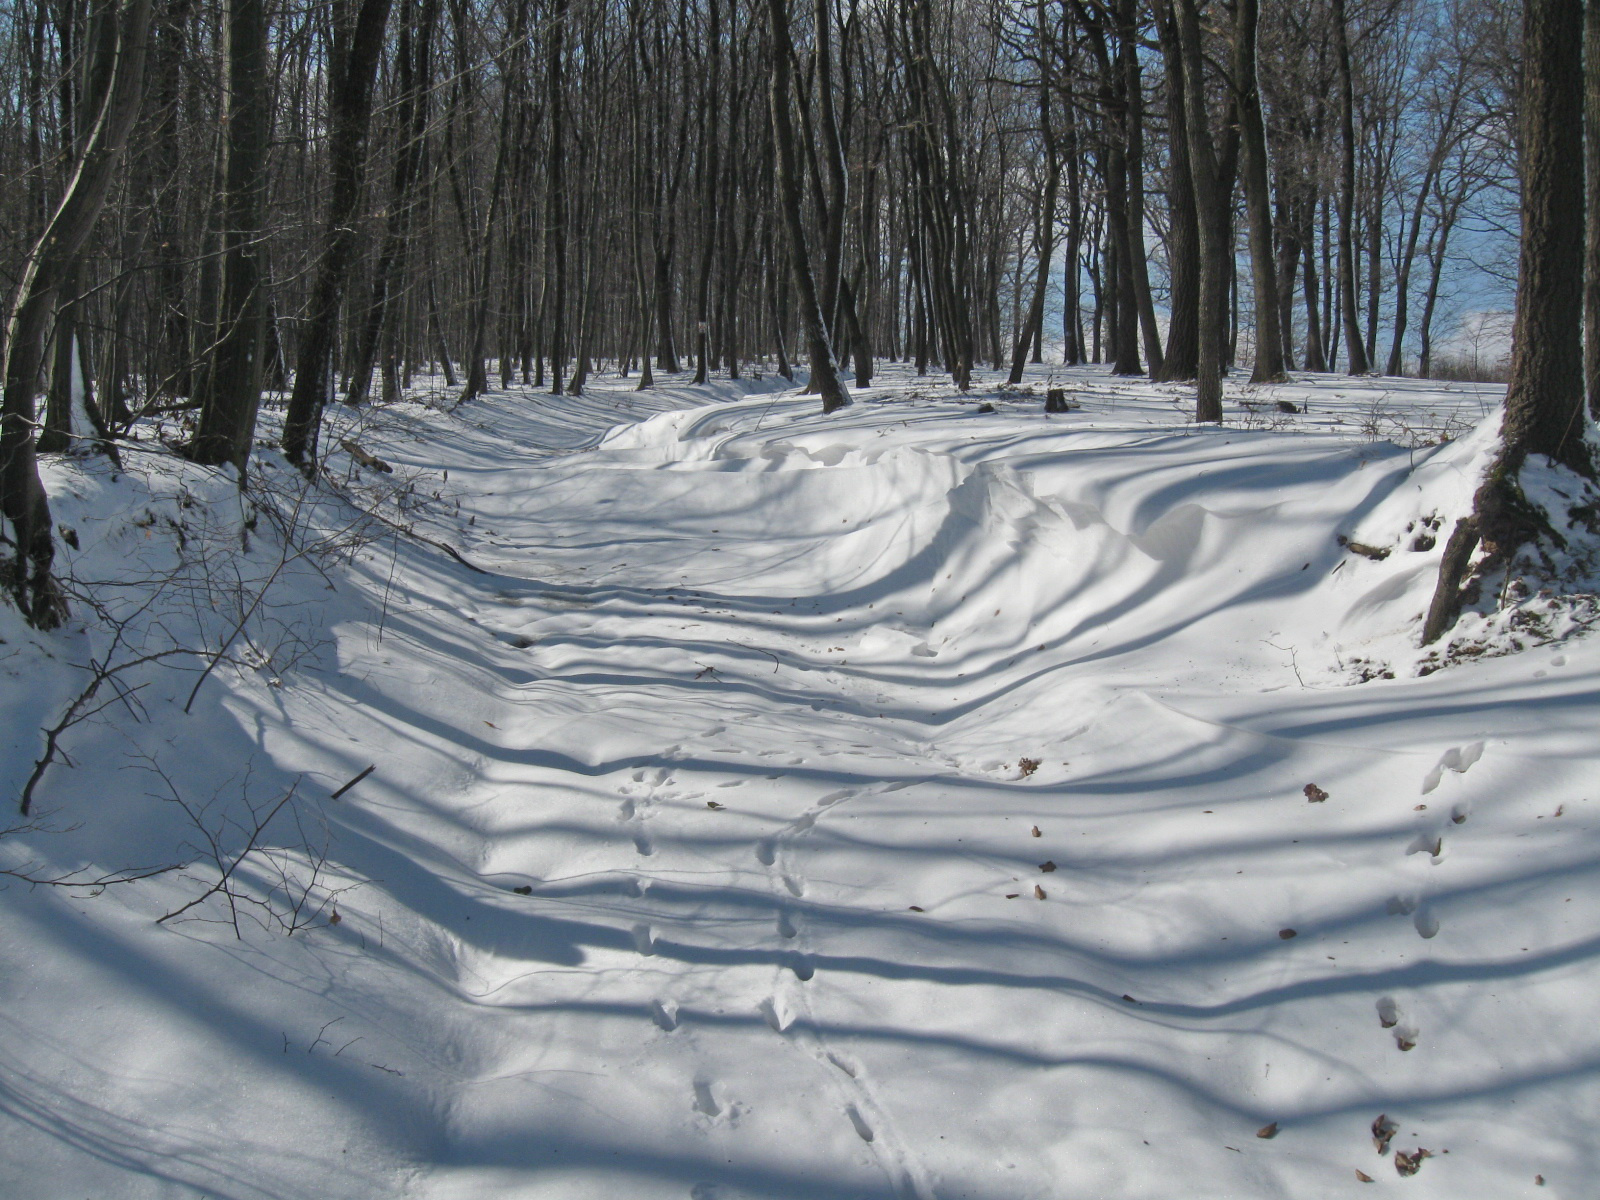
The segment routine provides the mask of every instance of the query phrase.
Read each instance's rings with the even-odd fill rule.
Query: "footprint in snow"
[[[845,1113],[860,1138],[865,1142],[870,1143],[874,1141],[875,1135],[855,1104],[848,1104]]]
[[[636,813],[636,802],[631,796],[623,801],[619,807],[618,820],[625,822],[633,819]]]
[[[1407,855],[1426,853],[1433,857],[1436,863],[1442,858],[1442,836],[1436,832],[1424,831],[1419,833],[1408,846],[1406,851]]]
[[[1381,1026],[1386,1029],[1394,1028],[1399,1022],[1401,1018],[1401,1011],[1398,1002],[1391,996],[1383,996],[1377,1002],[1376,1007]]]
[[[853,795],[853,791],[849,789],[837,790],[819,798],[817,802],[818,806],[830,806]]]
[[[805,893],[803,881],[791,875],[785,874],[782,877],[782,882],[791,895],[797,898],[803,897]]]
[[[642,956],[653,956],[656,952],[651,929],[647,923],[637,923],[632,926],[631,932],[635,950]]]
[[[815,969],[814,964],[810,957],[805,955],[794,955],[789,961],[788,966],[798,980],[802,982],[808,982],[815,976]]]
[[[1413,923],[1418,934],[1425,939],[1431,939],[1439,933],[1441,926],[1438,918],[1429,907],[1425,906],[1418,909],[1413,917]]]
[[[757,843],[755,850],[756,856],[760,863],[769,867],[775,864],[776,852],[774,843],[769,839],[763,839]]]
[[[637,853],[643,856],[651,856],[654,852],[653,840],[648,834],[641,831],[636,833],[633,838]]]
[[[1417,897],[1398,894],[1389,898],[1386,908],[1389,915],[1409,915],[1415,912],[1420,902]]]
[[[796,924],[787,910],[780,909],[777,915],[777,931],[782,938],[791,939],[797,936],[798,930]]]
[[[1442,779],[1445,769],[1458,774],[1464,773],[1481,758],[1484,751],[1484,742],[1477,741],[1461,746],[1451,748],[1443,754],[1435,767],[1430,770],[1424,779],[1421,790],[1422,794],[1428,794],[1437,788]]]
[[[764,1020],[773,1031],[781,1034],[792,1024],[793,1015],[789,1010],[787,1005],[776,999],[769,997],[762,1000],[758,1006]]]
[[[693,1105],[694,1110],[708,1117],[717,1117],[722,1111],[713,1094],[711,1082],[696,1080],[693,1085],[695,1099]]]

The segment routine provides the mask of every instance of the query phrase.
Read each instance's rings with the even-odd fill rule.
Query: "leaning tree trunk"
[[[1502,568],[1513,569],[1519,550],[1552,532],[1546,518],[1524,495],[1517,480],[1528,455],[1540,455],[1592,479],[1596,473],[1586,440],[1582,335],[1585,185],[1582,125],[1571,118],[1583,102],[1583,0],[1526,0],[1523,12],[1523,69],[1520,96],[1522,136],[1521,207],[1522,234],[1512,357],[1500,452],[1474,497],[1472,514],[1456,522],[1442,559],[1438,584],[1423,630],[1423,645],[1435,641],[1452,627],[1465,600],[1462,580]],[[1487,553],[1474,569],[1469,560],[1480,543]]]
[[[102,23],[102,37],[115,40],[114,64],[65,193],[25,263],[6,327],[3,374],[3,403],[0,407],[0,510],[11,526],[17,559],[12,570],[11,588],[21,613],[38,629],[56,628],[66,614],[65,601],[53,574],[54,542],[48,501],[38,471],[34,433],[35,395],[50,321],[63,269],[75,259],[98,219],[141,104],[146,51],[151,20],[151,0],[120,0],[115,20]]]

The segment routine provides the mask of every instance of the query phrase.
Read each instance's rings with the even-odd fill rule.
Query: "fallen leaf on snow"
[[[1397,1173],[1402,1177],[1414,1176],[1420,1168],[1423,1160],[1432,1156],[1432,1152],[1424,1148],[1419,1147],[1409,1154],[1403,1151],[1396,1151],[1394,1160]]]
[[[1050,873],[1056,871],[1056,864],[1052,861],[1047,861],[1038,865],[1039,869],[1045,873]]]
[[[721,811],[726,807],[722,803],[714,801],[707,801],[707,808],[713,810]]]
[[[1031,830],[1031,835],[1036,838],[1042,837],[1042,833],[1039,827],[1035,825]]]
[[[909,906],[909,911],[920,912],[918,913],[926,911],[920,906],[913,905]]]
[[[1303,789],[1303,793],[1309,802],[1314,803],[1326,802],[1330,794],[1313,783],[1307,783]]]
[[[1034,895],[1036,899],[1041,900],[1046,899],[1046,894],[1044,889],[1040,886],[1036,884],[1034,888]]]
[[[1283,928],[1278,931],[1278,936],[1283,940],[1288,940],[1297,937],[1297,931],[1291,928]]]
[[[1261,1139],[1270,1139],[1275,1137],[1279,1130],[1278,1122],[1273,1122],[1261,1128],[1256,1132],[1256,1136]]]
[[[1355,1175],[1358,1180],[1365,1183],[1372,1183],[1376,1180],[1359,1169],[1355,1169]]]
[[[1398,1125],[1388,1119],[1386,1114],[1381,1114],[1372,1122],[1371,1131],[1375,1147],[1380,1156],[1386,1154],[1391,1140],[1398,1130]]]
[[[520,885],[512,889],[515,894],[527,896],[531,894],[532,890],[531,885]]]

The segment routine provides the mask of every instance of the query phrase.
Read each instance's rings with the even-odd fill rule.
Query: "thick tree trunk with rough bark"
[[[1585,180],[1582,125],[1572,117],[1583,106],[1583,0],[1525,0],[1523,15],[1521,223],[1522,229],[1512,357],[1500,452],[1476,494],[1471,515],[1459,520],[1449,539],[1423,634],[1424,645],[1439,639],[1454,624],[1463,603],[1462,582],[1468,575],[1513,566],[1520,549],[1552,533],[1545,517],[1520,489],[1519,474],[1529,455],[1541,455],[1593,480],[1596,470],[1586,439],[1582,345]],[[1487,553],[1474,569],[1470,565],[1471,554],[1480,543]]]

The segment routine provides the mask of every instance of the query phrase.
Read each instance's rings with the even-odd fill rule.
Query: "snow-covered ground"
[[[832,1200],[1324,1198],[1373,1187],[1450,1200],[1593,1196],[1599,1179],[1600,647],[1556,622],[1484,630],[1492,655],[1440,668],[1413,645],[1451,519],[1464,510],[1495,429],[1496,388],[1324,377],[1262,391],[1232,388],[1226,427],[1196,428],[1188,391],[1041,367],[1021,392],[985,383],[968,396],[893,368],[840,415],[766,382],[635,391],[610,379],[576,402],[514,390],[448,413],[416,402],[329,432],[393,464],[389,475],[330,459],[337,495],[307,493],[269,451],[249,500],[226,477],[150,453],[52,468],[65,566],[107,614],[42,638],[0,612],[6,795],[20,792],[52,726],[90,673],[161,650],[229,647],[228,663],[181,654],[117,673],[68,729],[34,796],[38,824],[0,839],[0,865],[42,877],[188,862],[188,869],[100,889],[12,886],[0,895],[0,1187],[4,1197]],[[162,925],[234,861],[234,911],[219,894]],[[1039,400],[1050,381],[1082,407],[1046,418]],[[249,854],[250,829],[293,789]],[[1431,1150],[1408,1178],[1394,1160]]]

